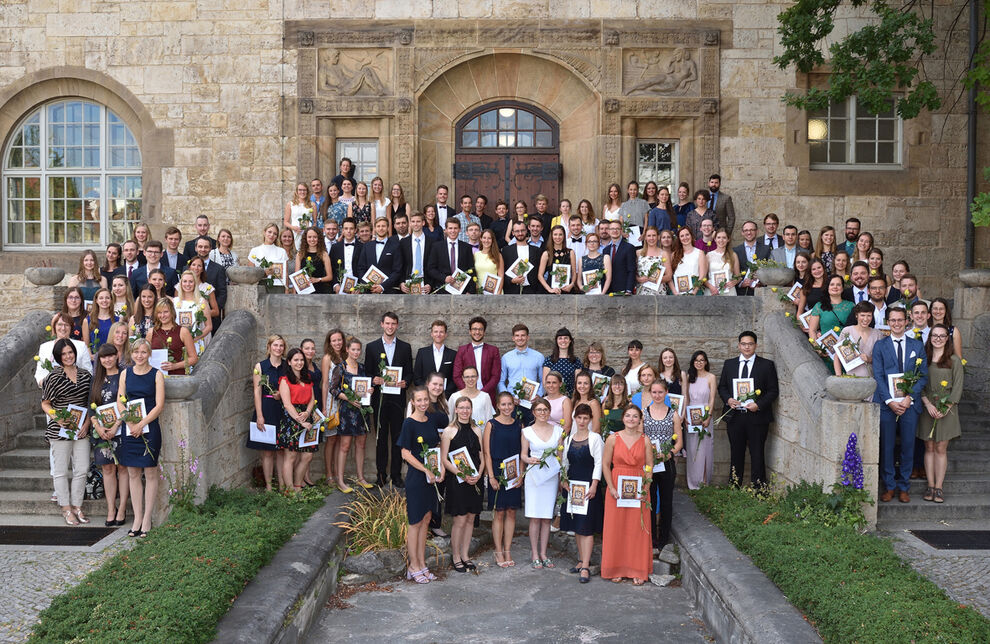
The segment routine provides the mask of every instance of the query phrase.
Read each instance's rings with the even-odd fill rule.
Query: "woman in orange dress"
[[[652,544],[650,515],[646,502],[648,495],[641,500],[638,508],[617,507],[621,491],[618,485],[619,475],[636,477],[640,491],[644,475],[652,478],[653,451],[643,432],[642,411],[634,405],[627,405],[623,411],[623,430],[608,435],[603,456],[603,477],[607,483],[609,493],[606,497],[601,568],[601,576],[617,583],[624,578],[632,578],[634,585],[643,585],[652,571]]]

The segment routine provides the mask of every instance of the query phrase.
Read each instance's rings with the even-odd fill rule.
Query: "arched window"
[[[114,112],[99,104],[79,99],[61,99],[41,106],[25,117],[13,130],[3,156],[3,242],[5,248],[33,247],[84,248],[130,238],[142,212],[141,152],[130,129]]]
[[[506,102],[495,106],[487,105],[469,114],[462,119],[458,127],[458,148],[464,151],[494,151],[517,148],[547,150],[556,149],[558,134],[556,125],[551,118],[533,107],[514,102]]]

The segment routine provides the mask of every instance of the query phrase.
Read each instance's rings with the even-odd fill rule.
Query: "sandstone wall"
[[[0,372],[3,376],[0,380],[0,400],[4,401],[0,409],[0,453],[13,449],[16,435],[25,431],[35,431],[35,417],[43,414],[41,407],[41,392],[34,378],[36,364],[32,358],[47,335],[44,328],[50,318],[49,314],[38,311],[27,316],[0,338]]]

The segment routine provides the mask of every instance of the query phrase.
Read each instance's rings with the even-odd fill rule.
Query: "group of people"
[[[485,502],[493,512],[494,561],[500,568],[516,565],[510,549],[519,507],[529,520],[532,569],[555,567],[546,550],[552,524],[559,515],[559,528],[576,534],[581,561],[573,571],[583,583],[588,579],[594,534],[603,534],[602,577],[642,582],[651,574],[651,549],[660,550],[669,542],[676,455],[685,452],[690,487],[710,482],[712,466],[711,414],[693,424],[685,414],[690,405],[712,410],[717,392],[727,408],[733,479],[742,478],[747,449],[751,459],[751,480],[758,485],[766,481],[763,451],[778,389],[774,362],[756,355],[756,335],[748,330],[739,335],[740,356],[726,362],[719,380],[710,372],[707,354],[696,350],[686,371],[681,370],[675,351],[663,347],[654,366],[643,361],[643,344],[630,341],[624,366],[618,371],[607,364],[604,348],[595,340],[579,358],[572,335],[565,327],[555,333],[554,349],[546,356],[529,347],[529,330],[523,323],[512,327],[513,346],[505,351],[485,341],[489,323],[479,315],[468,322],[470,341],[456,348],[447,346],[448,325],[440,319],[431,323],[429,344],[416,350],[398,337],[399,318],[388,311],[380,319],[382,335],[366,344],[338,328],[327,332],[321,358],[311,338],[290,349],[282,335],[268,337],[265,357],[254,367],[254,414],[247,446],[260,452],[266,487],[271,490],[275,471],[282,490],[300,489],[308,484],[313,453],[324,450],[325,475],[347,495],[356,487],[405,487],[409,525],[409,579],[424,584],[435,578],[425,564],[424,546],[429,532],[442,536],[441,514],[454,516],[451,537],[454,569],[460,573],[476,567],[467,552],[475,522]],[[364,469],[366,436],[376,433],[376,480],[369,482]],[[559,494],[570,498],[571,481],[581,481],[582,512],[557,503]],[[735,380],[751,378],[753,394],[737,400]],[[635,509],[619,484],[636,478]],[[347,481],[344,471],[353,445],[355,476]]]

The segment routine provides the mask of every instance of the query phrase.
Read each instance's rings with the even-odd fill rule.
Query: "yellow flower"
[[[833,329],[835,332],[839,332],[840,331],[840,327],[838,326],[834,326]]]
[[[678,437],[677,433],[672,435],[672,440],[676,441]]]
[[[752,256],[753,261],[754,260],[757,260],[757,255],[755,252]]]
[[[922,358],[918,358],[917,360],[916,358],[916,362],[915,364],[919,366],[921,365],[923,361]]]
[[[846,282],[850,281],[850,275],[844,275],[843,277]]]
[[[870,274],[872,276],[873,276],[877,275],[877,271],[875,269],[871,269]]]
[[[614,293],[610,293],[609,292],[608,297],[613,297],[614,295]]]
[[[253,371],[254,375],[260,375],[261,373],[260,369],[256,368]]]
[[[51,325],[46,325],[45,330],[49,332],[53,329],[52,328]]]
[[[40,357],[39,355],[35,355],[34,357],[34,361],[40,361]]]
[[[96,403],[91,403],[90,408],[91,406],[91,409],[95,410],[97,407]]]
[[[785,317],[790,318],[791,316],[790,312],[785,312]]]
[[[349,388],[347,384],[342,384],[342,388],[346,390],[347,389]]]
[[[524,375],[521,380],[522,383],[526,383],[527,381],[526,377]]]
[[[118,397],[121,403],[126,404],[127,402],[127,400],[125,396],[122,395]]]
[[[123,312],[127,310],[127,305],[125,304],[121,306],[121,311]]]
[[[611,410],[609,409],[605,409],[603,413],[604,413],[605,416],[608,416]]]
[[[56,413],[54,409],[53,409],[49,411],[49,415],[53,417],[54,417]]]
[[[814,339],[809,337],[809,342],[813,344],[815,343],[815,340]]]
[[[644,472],[649,473],[650,471],[650,470],[649,466],[644,466],[643,469]]]
[[[704,408],[704,412],[705,410],[706,412],[710,410],[710,407],[709,406],[705,406]]]
[[[947,387],[948,386],[948,382],[946,380],[942,380],[939,384],[943,387]]]
[[[778,291],[777,287],[771,287],[771,291],[775,293]]]
[[[419,271],[414,269],[412,272],[412,275],[416,275],[420,272]]]
[[[462,459],[455,459],[454,462],[455,466],[460,466],[462,461],[460,460]]]
[[[417,437],[417,443],[421,444],[424,442],[422,436],[418,436],[420,437]]]
[[[380,358],[385,359],[387,357],[385,353],[384,352],[380,354]]]
[[[130,327],[131,332],[132,331],[136,331],[136,326],[132,324]]]
[[[759,389],[758,388],[755,392],[756,395],[761,395],[761,390]]]
[[[909,289],[905,289],[903,293],[905,297],[909,297],[911,296],[911,292]]]
[[[967,363],[967,360],[965,359],[961,359],[961,363],[964,367]]]
[[[500,469],[503,470],[505,469],[505,463],[503,462],[504,463],[500,463]]]
[[[563,445],[558,445],[557,450],[559,452],[563,452]]]

